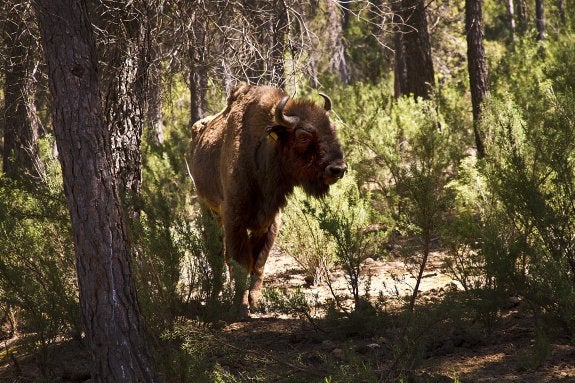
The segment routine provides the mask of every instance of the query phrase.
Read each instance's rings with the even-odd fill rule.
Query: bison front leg
[[[249,292],[249,305],[252,310],[257,309],[258,302],[261,297],[262,293],[264,274],[264,267],[274,243],[278,233],[280,224],[280,212],[275,217],[273,223],[262,233],[252,233],[250,239],[253,258],[253,265],[250,271],[251,278]]]
[[[243,319],[249,317],[249,305],[248,290],[246,285],[246,281],[248,273],[252,268],[252,253],[250,240],[247,231],[243,228],[232,225],[224,219],[225,258],[230,272],[234,280],[234,305],[240,306],[240,315]]]

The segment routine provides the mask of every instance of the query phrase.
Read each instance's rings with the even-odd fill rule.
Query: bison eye
[[[309,132],[303,129],[297,129],[295,133],[296,138],[298,146],[307,146],[311,141],[313,137],[312,133]]]

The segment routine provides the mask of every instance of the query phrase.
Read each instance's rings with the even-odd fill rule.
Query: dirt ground
[[[393,337],[384,331],[376,331],[371,334],[355,333],[353,328],[330,328],[323,324],[317,325],[306,317],[269,312],[253,315],[249,320],[223,324],[216,329],[210,329],[210,350],[206,355],[211,366],[217,366],[222,381],[327,382],[326,376],[339,376],[335,381],[365,382],[372,381],[399,381],[396,375],[391,375],[398,353]],[[537,347],[532,323],[519,298],[512,297],[506,310],[502,313],[492,332],[463,332],[459,329],[440,327],[434,335],[434,340],[402,381],[409,382],[500,382],[504,383],[575,382],[575,346],[560,336],[550,337],[544,344]],[[370,275],[369,297],[384,297],[387,303],[399,302],[411,293],[416,279],[401,260],[384,261],[368,259],[364,266],[364,275]],[[273,251],[266,267],[266,287],[292,291],[299,290],[320,307],[333,296],[327,285],[307,286],[301,269],[292,258]],[[52,350],[49,361],[49,381],[66,382],[90,382],[87,353],[76,344],[63,342]],[[439,300],[445,293],[461,291],[461,285],[440,270],[442,253],[433,253],[421,285],[418,305]],[[39,380],[40,373],[34,363],[35,356],[22,357],[17,352],[7,353],[10,345],[9,340],[3,344],[0,371],[0,382],[30,382]],[[332,273],[332,288],[337,295],[350,295],[343,273],[335,269]],[[539,357],[536,350],[544,348],[545,356]],[[190,331],[196,331],[194,326],[190,320]],[[310,314],[321,314],[312,310]]]
[[[447,330],[445,334],[438,334],[438,344],[425,357],[415,375],[420,377],[414,381],[504,382],[575,382],[575,345],[560,336],[548,340],[545,356],[537,360],[532,319],[523,309],[520,298],[510,297],[508,306],[491,334],[482,339],[470,341],[460,334]],[[369,293],[371,297],[384,296],[389,301],[404,299],[411,294],[416,281],[413,270],[400,260],[368,260],[364,264],[363,274],[370,276]],[[300,288],[309,296],[324,302],[332,296],[326,285],[306,287],[300,268],[294,260],[276,252],[270,255],[267,266],[267,287],[290,288]],[[433,252],[430,258],[420,285],[418,303],[440,299],[447,292],[462,291],[461,285],[441,270],[443,253]],[[257,332],[264,332],[274,340],[285,334],[289,337],[295,336],[294,331],[301,327],[289,321],[279,319],[271,313],[260,318],[267,317],[265,321],[254,320],[249,322],[230,325],[225,329],[232,337],[241,336],[245,332],[251,334],[250,338],[262,341],[265,336],[257,336]],[[386,347],[386,339],[359,339],[340,342],[322,342],[320,349],[332,348],[331,352],[337,359],[339,351],[352,346],[361,352],[366,350],[376,351]],[[337,294],[349,294],[343,272],[337,269],[332,273],[333,287]],[[365,291],[365,285],[360,291]]]

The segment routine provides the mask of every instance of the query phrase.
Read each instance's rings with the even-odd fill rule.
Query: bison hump
[[[227,101],[228,107],[229,107],[243,95],[249,92],[249,91],[251,87],[248,83],[244,82],[240,82],[239,84],[234,87],[228,97]]]
[[[192,127],[192,137],[196,137],[204,131],[208,125],[217,115],[212,115],[203,118],[195,122]]]

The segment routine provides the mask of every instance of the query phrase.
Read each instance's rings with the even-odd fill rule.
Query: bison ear
[[[286,137],[288,128],[284,126],[280,125],[277,125],[269,127],[266,128],[266,132],[268,135],[268,137],[274,141],[277,141]]]

